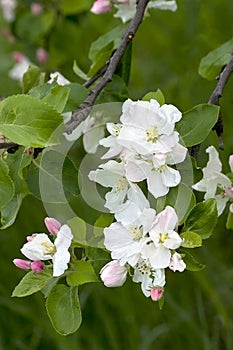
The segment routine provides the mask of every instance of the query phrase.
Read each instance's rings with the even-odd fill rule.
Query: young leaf
[[[66,279],[69,286],[78,286],[86,283],[95,282],[99,282],[99,280],[95,273],[95,272],[90,262],[81,260],[78,261],[77,260],[70,271],[69,269]]]
[[[205,265],[204,265],[200,263],[185,249],[180,249],[180,253],[185,255],[184,256],[183,259],[186,265],[186,269],[190,271],[200,271],[205,268]]]
[[[231,57],[231,53],[233,45],[233,38],[228,41],[217,48],[208,53],[205,57],[203,57],[200,63],[198,73],[204,78],[210,80],[214,80],[219,74],[223,66],[225,65],[230,61]]]
[[[179,133],[182,140],[185,146],[188,147],[199,144],[204,141],[213,127],[217,121],[219,113],[219,106],[212,105],[206,104],[200,104],[185,112],[181,120],[176,124],[176,128]]]
[[[229,211],[226,224],[226,228],[228,229],[232,229],[233,231],[233,213]]]
[[[150,101],[152,99],[157,100],[157,101],[160,105],[161,107],[165,102],[165,98],[161,90],[159,89],[158,89],[154,92],[150,92],[145,95],[142,99],[144,101]]]
[[[43,147],[53,145],[59,143],[59,135],[53,135],[54,131],[62,124],[62,117],[54,108],[42,101],[27,95],[19,95],[15,96],[11,96],[3,100],[0,104],[0,131],[4,136],[8,138],[13,142],[28,147]]]
[[[200,236],[197,233],[193,232],[184,232],[179,236],[184,240],[182,244],[182,247],[187,248],[194,248],[202,246],[202,240]]]
[[[130,77],[131,64],[132,56],[132,41],[127,47],[125,52],[119,63],[115,72],[115,74],[121,77],[124,81],[126,85],[127,86],[128,86]]]
[[[21,193],[19,194],[14,196],[10,202],[2,209],[1,214],[1,225],[0,229],[2,230],[7,228],[13,224],[14,223],[17,216],[19,210],[21,206],[23,198],[27,195],[22,193]]]
[[[113,42],[110,42],[99,51],[94,60],[87,74],[88,77],[91,77],[97,73],[101,68],[105,66],[112,53],[113,49]]]
[[[52,269],[50,268],[45,270],[42,273],[38,274],[32,271],[30,271],[26,274],[15,288],[12,294],[12,297],[23,297],[28,296],[39,291],[44,287],[50,283],[53,278],[52,273]]]
[[[110,226],[114,219],[114,215],[109,213],[105,214],[103,214],[98,218],[94,224],[94,228],[93,232],[95,237],[103,236],[103,229],[106,227]]]
[[[78,217],[75,217],[70,220],[67,223],[71,229],[74,236],[73,239],[74,242],[81,245],[81,246],[85,246],[87,245],[86,236],[86,224],[84,220]]]
[[[88,81],[88,76],[84,73],[78,65],[75,59],[73,65],[73,70],[76,75],[82,79],[86,81],[87,79]]]
[[[41,72],[40,73],[40,68],[34,65],[30,65],[32,66],[29,66],[28,70],[24,73],[23,78],[23,91],[25,94],[32,88],[37,85],[38,85],[39,80]]]
[[[44,102],[54,107],[58,112],[62,113],[65,107],[66,103],[67,102],[70,90],[69,87],[65,86],[63,86],[55,85],[50,91],[43,99]]]
[[[218,216],[217,215],[217,207],[215,199],[208,199],[202,203],[198,203],[191,211],[186,221],[184,226],[183,231],[191,231],[196,233],[203,239],[210,237],[215,226],[216,225]]]
[[[66,335],[74,333],[80,326],[82,319],[81,312],[78,295],[78,291],[77,287],[68,287],[62,284],[60,284],[53,287],[47,298],[46,303],[46,307],[48,315],[53,326],[58,333],[62,335]]]
[[[0,209],[4,207],[7,203],[9,203],[12,198],[13,198],[15,190],[14,184],[10,176],[9,175],[9,168],[5,161],[3,161],[0,157]]]

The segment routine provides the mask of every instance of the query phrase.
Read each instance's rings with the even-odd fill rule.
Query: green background
[[[196,273],[186,272],[181,274],[168,271],[164,309],[160,311],[158,305],[143,296],[139,286],[128,281],[123,288],[108,289],[100,283],[80,286],[80,294],[83,316],[83,322],[78,332],[72,336],[63,337],[56,334],[47,318],[42,294],[20,299],[11,298],[11,291],[25,273],[14,267],[12,260],[19,255],[19,251],[27,235],[44,230],[43,219],[46,215],[41,202],[30,196],[25,199],[15,224],[9,229],[0,233],[1,280],[0,287],[0,349],[6,350],[21,349],[25,350],[44,349],[112,350],[189,349],[221,349],[233,349],[233,261],[232,256],[233,232],[225,229],[226,215],[222,216],[213,236],[205,242],[205,246],[196,250],[196,256],[207,267],[203,271]],[[198,75],[198,68],[201,58],[210,51],[231,38],[233,34],[233,2],[229,0],[179,0],[177,12],[150,11],[151,16],[141,26],[133,42],[133,58],[129,94],[132,99],[140,99],[146,93],[160,88],[163,92],[167,102],[172,103],[184,111],[197,104],[207,102],[217,81],[206,81]],[[50,59],[45,68],[48,72],[58,70],[70,79],[79,81],[72,71],[73,58],[77,61],[84,71],[88,70],[90,62],[86,59],[90,45],[99,35],[121,23],[110,14],[98,16],[81,11],[78,15],[74,14],[67,15],[64,28],[60,14],[50,33],[33,39],[33,35],[21,29],[17,42],[8,46],[1,35],[2,47],[0,51],[0,94],[5,95],[20,91],[18,84],[9,80],[7,70],[13,65],[10,54],[14,49],[23,50],[33,61],[36,47],[41,45],[50,49]],[[225,89],[221,104],[225,128],[224,135],[225,150],[220,155],[226,171],[229,171],[227,163],[228,155],[233,153],[232,132],[232,76]],[[207,159],[204,150],[210,144],[217,146],[216,134],[212,133],[202,146],[199,163],[203,166]],[[30,1],[19,2],[19,6],[30,5]],[[55,2],[45,1],[52,8],[56,7]],[[1,29],[6,25],[1,20]],[[68,34],[72,37],[66,40]]]

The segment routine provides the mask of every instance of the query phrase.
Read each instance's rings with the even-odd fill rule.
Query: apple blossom
[[[36,16],[40,14],[43,10],[43,8],[41,4],[34,2],[31,4],[31,11],[32,15]]]
[[[72,233],[70,229],[67,225],[63,225],[57,233],[54,243],[51,241],[45,233],[36,234],[32,235],[26,244],[22,247],[21,252],[29,259],[33,261],[44,260],[52,260],[53,264],[53,276],[61,276],[68,267],[68,263],[70,259],[70,254],[68,250],[71,244],[71,241],[73,237]]]
[[[171,255],[170,263],[169,264],[169,268],[175,272],[176,271],[183,272],[186,267],[186,265],[184,261],[182,259],[181,255],[179,253],[175,252]]]
[[[168,267],[170,263],[171,255],[171,250],[179,248],[182,243],[182,240],[178,233],[174,231],[175,228],[178,222],[178,218],[174,209],[170,206],[166,206],[166,208],[156,216],[153,226],[149,232],[149,236],[150,238],[141,250],[141,254],[144,259],[148,259],[151,265],[155,269],[159,269]]]
[[[71,83],[70,82],[70,81],[63,76],[60,72],[55,72],[50,74],[50,78],[48,82],[50,84],[51,84],[55,81],[56,81],[58,85],[63,86]]]
[[[48,59],[49,56],[48,51],[47,51],[43,48],[39,48],[36,50],[36,54],[37,60],[41,63],[45,63]]]
[[[44,264],[39,260],[37,261],[32,261],[31,264],[31,270],[36,273],[39,274],[44,270]]]
[[[215,198],[217,203],[218,215],[221,215],[229,198],[226,192],[227,189],[231,189],[232,185],[230,179],[226,175],[222,174],[222,164],[219,158],[219,155],[217,151],[214,146],[210,146],[205,150],[209,155],[209,159],[205,168],[203,168],[203,178],[197,183],[192,186],[192,188],[198,191],[205,192],[204,199]],[[219,195],[217,192],[218,188],[221,192]]]
[[[32,64],[28,58],[22,54],[18,52],[14,52],[16,53],[13,53],[13,58],[15,61],[16,62],[14,66],[8,73],[9,77],[20,82],[21,82],[24,74],[28,69],[31,64]]]
[[[115,287],[122,286],[126,280],[128,271],[127,267],[123,265],[123,266],[116,260],[112,260],[103,267],[100,272],[100,276],[105,286],[110,287]]]
[[[111,8],[112,7],[111,2],[110,0],[98,0],[96,1],[95,1],[90,11],[95,14],[97,15],[100,14],[108,12]]]
[[[229,164],[232,174],[233,172],[233,155],[230,155],[229,158]]]
[[[12,22],[15,18],[15,10],[17,6],[17,1],[15,0],[0,0],[0,6],[2,7],[3,15],[4,19],[9,22]]]
[[[153,301],[157,301],[160,300],[163,294],[163,289],[161,288],[153,287],[151,290],[150,294],[151,298]]]

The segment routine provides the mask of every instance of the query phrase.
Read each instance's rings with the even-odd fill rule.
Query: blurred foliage
[[[18,349],[28,350],[45,349],[71,350],[75,349],[110,350],[128,349],[132,350],[175,349],[231,350],[233,346],[233,301],[232,297],[233,281],[232,249],[233,243],[232,231],[225,229],[226,216],[222,216],[213,236],[203,247],[198,249],[198,259],[207,266],[202,272],[168,273],[164,309],[160,311],[158,305],[145,298],[140,291],[140,286],[128,282],[124,288],[109,289],[100,284],[96,284],[80,287],[83,316],[83,324],[77,333],[65,338],[55,333],[47,318],[42,294],[22,299],[11,299],[11,291],[25,273],[13,267],[12,260],[19,255],[19,249],[25,241],[25,236],[35,232],[43,232],[44,228],[42,218],[47,215],[40,201],[30,196],[25,199],[15,224],[9,229],[1,232],[0,238],[2,271],[0,289],[0,348],[5,350]],[[183,111],[190,109],[196,104],[206,103],[216,84],[216,81],[207,81],[198,75],[198,66],[203,56],[232,37],[233,23],[232,24],[233,2],[229,0],[218,1],[178,0],[178,12],[151,11],[151,17],[143,23],[133,42],[133,58],[129,88],[129,96],[134,99],[140,99],[149,91],[156,91],[159,87],[163,92],[167,102],[173,103]],[[74,59],[86,73],[92,64],[87,58],[91,43],[101,35],[119,25],[119,20],[113,18],[111,14],[96,16],[87,11],[91,5],[91,1],[73,1],[69,0],[51,1],[40,1],[47,10],[32,21],[29,15],[29,7],[32,1],[18,1],[16,24],[6,24],[0,15],[0,95],[6,96],[20,91],[19,83],[8,78],[8,70],[13,67],[12,51],[22,51],[33,62],[48,73],[57,70],[69,79],[78,83],[82,82],[74,73],[72,69]],[[231,123],[232,117],[232,76],[225,89],[221,104],[225,128],[224,135],[225,150],[220,156],[227,170],[227,156],[233,152]],[[84,219],[93,222],[98,218],[94,210],[88,212],[84,202],[81,198],[75,202],[76,210]],[[213,143],[217,147],[217,136],[212,132],[201,148],[200,164],[206,164],[205,147]],[[49,60],[41,65],[36,58],[36,50],[39,46],[49,51]],[[18,39],[9,41],[9,32]]]

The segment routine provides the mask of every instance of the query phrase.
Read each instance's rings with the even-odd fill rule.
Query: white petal
[[[161,174],[162,178],[162,180],[165,186],[169,187],[173,187],[177,186],[180,182],[181,181],[181,177],[179,171],[176,170],[168,166],[166,166],[164,170]]]
[[[152,229],[153,232],[153,230],[158,233],[168,233],[169,231],[173,231],[178,221],[178,218],[174,208],[170,207],[171,206],[166,206],[166,208],[156,216],[156,220],[154,225]]]
[[[143,258],[145,259],[149,259],[151,266],[155,269],[160,269],[165,268],[169,266],[170,260],[171,255],[170,250],[165,247],[161,245],[157,248],[152,244],[148,245],[145,245],[143,248],[141,253]]]
[[[125,166],[125,170],[127,179],[130,181],[134,182],[138,182],[142,181],[148,177],[151,171],[151,166],[148,162],[139,160],[135,160],[135,162],[128,162]]]
[[[52,259],[54,252],[55,247],[46,234],[42,233],[41,234],[37,234],[33,235],[33,239],[25,244],[23,246],[21,250],[22,253],[29,259],[34,261],[39,260],[45,260]]]
[[[163,196],[167,194],[169,190],[169,188],[163,184],[162,177],[160,173],[154,170],[155,171],[152,171],[150,175],[147,179],[148,189],[151,194],[156,198],[162,197]]]

